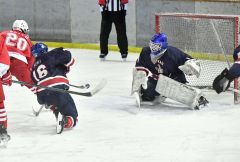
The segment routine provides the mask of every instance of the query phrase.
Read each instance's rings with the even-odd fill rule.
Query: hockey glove
[[[133,73],[132,88],[132,95],[135,92],[139,91],[141,87],[141,85],[143,89],[147,89],[147,84],[148,78],[147,74],[145,70],[145,68],[141,67],[137,67],[133,69]]]
[[[11,86],[12,84],[12,76],[10,71],[7,72],[7,73],[2,76],[2,84],[5,85]]]
[[[100,6],[105,6],[106,4],[106,0],[99,0],[98,3]]]
[[[234,78],[230,75],[228,70],[226,67],[221,73],[221,74],[216,77],[213,82],[213,88],[216,92],[216,93],[220,94],[220,93],[225,91],[230,87],[230,83],[232,82]]]
[[[121,4],[127,4],[128,2],[128,0],[121,0]]]
[[[190,75],[194,75],[198,77],[199,77],[201,69],[200,65],[200,61],[195,59],[189,59],[191,60],[187,60],[184,65],[179,66],[178,68],[182,71],[187,75],[192,76]]]

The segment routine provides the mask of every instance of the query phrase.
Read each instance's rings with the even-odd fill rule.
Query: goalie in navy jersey
[[[185,53],[179,49],[175,47],[168,45],[167,35],[163,33],[158,33],[153,36],[150,41],[148,46],[143,48],[138,59],[137,59],[135,67],[133,71],[132,94],[136,92],[139,93],[141,101],[154,101],[158,100],[161,104],[167,97],[157,92],[156,88],[158,81],[161,76],[165,76],[173,80],[183,84],[187,83],[185,75],[195,75],[199,78],[201,68],[200,67],[200,62],[189,55]]]
[[[52,87],[67,90],[69,89],[69,83],[68,79],[66,75],[69,71],[72,64],[73,66],[74,60],[70,52],[62,48],[63,47],[52,49],[54,50],[48,51],[47,45],[40,43],[36,43],[32,48],[32,53],[36,58],[35,62],[32,68],[32,78],[35,84],[42,86],[48,87]],[[51,105],[51,110],[53,110],[57,119],[59,116],[59,111],[63,119],[62,128],[71,128],[75,126],[77,122],[78,113],[73,99],[69,93],[65,93],[53,91],[49,90],[50,89],[37,88],[37,97],[39,104],[43,105]]]
[[[232,81],[236,78],[240,77],[240,44],[239,46],[235,48],[233,54],[234,64],[231,66],[229,70],[226,68],[214,79],[213,84],[213,89],[219,94],[225,91],[229,88]]]

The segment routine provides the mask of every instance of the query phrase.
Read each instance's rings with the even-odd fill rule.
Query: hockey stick
[[[87,89],[91,86],[90,85],[89,83],[85,83],[87,84],[79,85],[68,84],[69,86],[82,89]]]
[[[91,85],[87,83],[85,84],[77,86],[79,85],[77,85],[69,84],[69,86],[82,89],[88,89],[90,86]],[[39,115],[42,110],[44,106],[45,105],[41,105],[41,107],[37,110],[35,110],[32,106],[32,109],[33,115],[37,117],[38,115],[39,117]]]
[[[13,83],[24,85],[29,85],[29,86],[41,88],[46,89],[53,91],[65,93],[67,93],[83,96],[90,97],[97,93],[98,92],[103,88],[104,88],[107,82],[105,79],[102,79],[96,86],[96,87],[89,91],[85,92],[79,92],[68,90],[61,89],[53,87],[42,86],[40,85],[32,84],[20,81],[12,80]]]
[[[33,108],[32,107],[33,114],[37,117],[40,113],[42,110],[44,106],[45,105],[41,105],[41,106],[37,111]]]
[[[44,107],[47,109],[50,109],[51,105],[49,106],[45,105],[41,105],[41,107],[37,110],[36,111],[33,107],[32,109],[34,116],[37,116],[35,117],[39,116],[39,115]]]

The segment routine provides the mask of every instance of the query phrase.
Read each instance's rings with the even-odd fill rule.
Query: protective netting
[[[204,87],[208,87],[212,86],[212,81],[224,68],[229,67],[226,58],[229,60],[237,43],[238,38],[238,24],[237,19],[233,16],[200,15],[186,14],[156,14],[156,31],[166,33],[168,37],[169,46],[170,45],[177,47],[190,54],[195,58],[201,59],[202,72],[199,78],[193,76],[188,78],[189,84],[196,86]]]
[[[228,68],[228,64],[229,63],[220,61],[204,60],[200,60],[201,70],[199,78],[198,78],[195,76],[186,76],[189,85],[196,86],[201,88],[210,87],[212,86],[213,81],[217,75],[221,73],[227,66]]]

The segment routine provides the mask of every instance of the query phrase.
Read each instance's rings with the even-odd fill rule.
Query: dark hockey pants
[[[39,104],[54,105],[56,106],[59,111],[62,115],[69,116],[73,117],[74,121],[74,126],[76,125],[77,121],[78,113],[76,107],[76,106],[73,99],[69,93],[65,93],[53,91],[48,90],[44,90],[42,91],[37,93],[37,96]],[[59,88],[58,86],[57,88]]]

